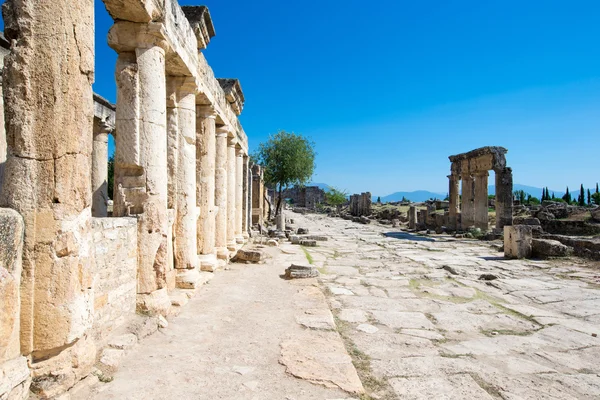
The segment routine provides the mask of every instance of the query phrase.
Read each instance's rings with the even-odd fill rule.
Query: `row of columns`
[[[194,288],[200,277],[200,270],[213,271],[218,265],[218,259],[227,260],[244,242],[248,208],[244,206],[244,193],[248,156],[238,141],[235,131],[228,125],[217,125],[217,113],[211,105],[196,104],[198,87],[192,77],[166,75],[164,44],[151,35],[143,36],[144,28],[131,23],[117,22],[109,35],[110,45],[120,53],[117,64],[117,90],[114,212],[115,216],[138,215],[138,308],[146,312],[164,313],[169,305],[168,291],[175,287]],[[131,32],[136,32],[135,38],[123,39]],[[174,216],[173,222],[168,219],[171,212]]]

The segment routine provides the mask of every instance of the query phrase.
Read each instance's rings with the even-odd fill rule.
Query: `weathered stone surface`
[[[313,240],[303,239],[304,240],[300,240],[299,244],[303,246],[310,247],[316,247],[317,245],[317,241]]]
[[[310,278],[318,276],[319,274],[318,270],[314,266],[309,266],[295,265],[293,264],[285,270],[285,275],[287,279]]]
[[[296,337],[281,343],[281,354],[280,363],[286,366],[286,371],[296,377],[329,387],[338,387],[347,392],[355,394],[364,393],[364,389],[358,376],[352,364],[352,360],[342,343],[337,332],[324,333],[315,333],[309,337],[304,336]]]
[[[29,395],[29,389],[31,382],[30,371],[25,357],[17,357],[5,362],[0,362],[0,399],[16,400],[27,399]]]
[[[532,239],[532,256],[543,258],[548,257],[566,257],[569,253],[569,248],[565,245],[560,242],[555,240],[543,239]]]
[[[456,399],[491,400],[493,398],[483,389],[482,389],[470,375],[455,375],[447,377],[413,378],[394,378],[389,381],[391,385],[398,396],[403,399],[427,399],[440,398],[440,394],[443,394],[443,398]]]
[[[525,225],[516,225],[512,226],[504,226],[504,253],[506,258],[518,258],[518,259],[530,257],[532,252],[532,230],[531,226]]]

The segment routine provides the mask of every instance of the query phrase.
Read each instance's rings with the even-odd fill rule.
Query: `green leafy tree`
[[[598,192],[595,193],[591,195],[594,204],[596,205],[600,205],[600,193]]]
[[[253,157],[265,168],[264,177],[266,184],[273,187],[277,190],[279,195],[275,212],[275,217],[280,212],[281,208],[282,192],[287,188],[294,185],[302,186],[309,182],[313,174],[315,166],[315,143],[299,134],[291,133],[282,130],[271,136],[267,142],[259,144],[259,148]]]
[[[520,203],[521,204],[525,204],[527,194],[522,190],[518,190],[514,192],[514,196]]]
[[[114,155],[109,158],[108,163],[108,172],[107,187],[108,195],[109,199],[113,200],[114,180]]]
[[[328,191],[325,194],[325,201],[329,206],[335,206],[338,211],[339,212],[342,205],[347,202],[347,196],[348,196],[346,191],[342,191],[334,187],[330,187]],[[378,197],[378,203],[380,200]]]
[[[536,197],[534,197],[532,196],[528,198],[528,204],[537,205],[538,205],[542,202]]]

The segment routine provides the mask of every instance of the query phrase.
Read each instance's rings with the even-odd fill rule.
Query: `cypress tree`
[[[584,188],[582,183],[580,187],[579,204],[581,206],[585,206],[585,193]]]
[[[587,190],[587,204],[590,205],[592,204],[591,199],[591,193],[589,187]]]
[[[546,200],[546,192],[545,188],[543,188],[542,195],[541,200],[542,198],[542,201]]]
[[[600,193],[599,192],[598,182],[596,185],[596,193]]]

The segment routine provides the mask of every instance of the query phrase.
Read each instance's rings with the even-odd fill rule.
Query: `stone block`
[[[266,258],[267,254],[263,251],[259,249],[240,249],[237,253],[233,260],[233,261],[238,262],[250,262],[257,263],[262,261]]]
[[[527,225],[512,225],[504,227],[504,252],[506,258],[518,258],[518,259],[531,257],[532,253],[532,227]]]
[[[308,234],[309,232],[308,228],[298,228],[297,230],[297,234],[301,235],[304,234]]]
[[[316,267],[310,266],[305,266],[293,264],[285,270],[285,278],[290,279],[309,278],[316,277],[320,274],[319,273]]]
[[[570,251],[569,247],[556,240],[544,239],[532,239],[532,255],[536,257],[544,258],[549,257],[564,257],[569,255]]]
[[[304,240],[300,240],[300,245],[308,247],[316,247],[317,245],[317,241],[313,240],[303,239]]]

